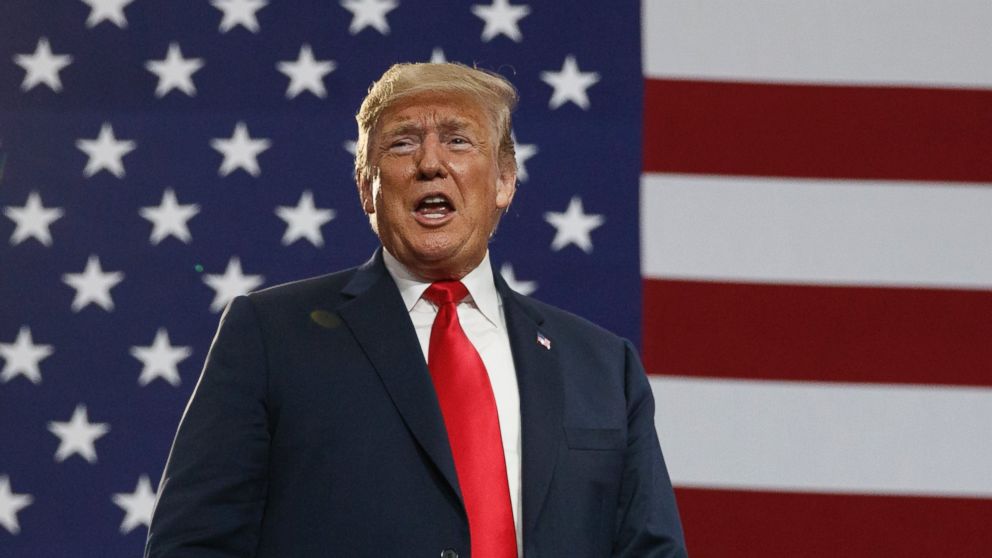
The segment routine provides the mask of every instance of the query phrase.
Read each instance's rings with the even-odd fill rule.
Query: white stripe
[[[646,277],[759,282],[942,287],[980,289],[992,289],[992,186],[925,183],[759,178],[661,174],[645,174],[641,183],[641,272]]]
[[[983,0],[647,0],[643,2],[643,55],[645,75],[653,77],[679,77],[755,81],[789,81],[826,83],[874,83],[992,87],[992,1]]]
[[[797,491],[990,497],[992,488],[992,389],[864,385],[698,379],[654,376],[650,379],[656,399],[656,425],[673,482],[681,486]]]

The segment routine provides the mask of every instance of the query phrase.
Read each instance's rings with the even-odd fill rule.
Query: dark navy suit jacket
[[[469,531],[444,425],[424,356],[400,294],[378,254],[360,268],[263,290],[234,300],[224,314],[201,377],[180,425],[163,477],[146,549],[150,558],[197,557],[408,557],[469,556]],[[522,514],[525,558],[631,557],[637,558],[686,556],[673,492],[654,428],[652,392],[632,345],[584,320],[513,292],[495,273],[496,286],[502,298],[519,385],[522,438]],[[539,333],[551,341],[550,350],[537,341]]]

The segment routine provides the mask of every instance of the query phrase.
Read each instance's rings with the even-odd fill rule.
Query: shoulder
[[[629,401],[634,393],[630,388],[641,386],[646,382],[636,351],[629,341],[583,318],[563,309],[519,295],[513,295],[511,304],[517,307],[509,312],[525,311],[535,318],[538,338],[536,352],[550,356],[547,360],[560,375],[565,401],[565,421],[572,425],[589,425],[591,421],[610,429],[624,424]],[[515,333],[523,347],[536,343],[528,338],[532,331],[525,325]],[[521,321],[507,319],[510,324]]]
[[[294,313],[299,309],[305,309],[308,313],[314,310],[333,310],[345,300],[342,292],[359,268],[351,268],[345,270],[314,277],[306,278],[269,287],[246,295],[257,311],[262,314],[277,314]]]
[[[348,283],[358,268],[356,267],[326,274],[292,281],[276,285],[252,292],[249,296],[256,301],[260,302],[266,300],[313,296],[331,291],[338,292]]]

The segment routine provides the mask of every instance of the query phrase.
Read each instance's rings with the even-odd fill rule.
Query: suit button
[[[440,558],[458,558],[458,554],[455,550],[451,549],[444,549],[441,553]]]

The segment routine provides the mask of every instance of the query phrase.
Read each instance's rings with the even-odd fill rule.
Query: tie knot
[[[441,281],[432,283],[424,293],[422,297],[440,307],[445,304],[452,303],[458,303],[468,295],[468,289],[459,281]]]

